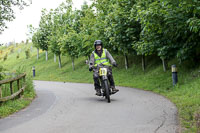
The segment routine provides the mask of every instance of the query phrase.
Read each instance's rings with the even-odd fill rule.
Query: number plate
[[[100,76],[104,76],[107,75],[107,68],[100,68],[99,70],[99,74]]]

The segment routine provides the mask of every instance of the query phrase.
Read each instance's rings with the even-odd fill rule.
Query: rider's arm
[[[106,56],[109,60],[111,64],[117,63],[116,62],[110,53],[106,50]]]
[[[94,65],[94,54],[92,53],[90,57],[89,66],[89,68],[92,68]]]

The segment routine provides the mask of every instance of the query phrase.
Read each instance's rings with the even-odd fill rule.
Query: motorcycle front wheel
[[[110,103],[110,92],[108,82],[108,80],[106,80],[104,81],[105,89],[105,98],[106,98],[108,103]]]

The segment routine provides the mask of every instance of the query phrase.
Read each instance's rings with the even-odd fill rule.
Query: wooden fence
[[[0,81],[0,102],[4,102],[9,100],[12,99],[13,99],[18,96],[20,97],[23,93],[26,86],[25,83],[25,79],[26,73],[22,74],[21,74],[13,78]],[[11,94],[10,96],[2,97],[3,92],[2,89],[2,85],[5,84],[10,84],[9,91],[10,89],[10,94]],[[18,90],[17,92],[13,92],[14,88],[13,90],[13,84],[16,80],[17,84],[17,88]],[[20,80],[22,80],[21,82],[21,86],[20,84]]]

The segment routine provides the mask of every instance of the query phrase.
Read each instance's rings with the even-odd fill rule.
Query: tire
[[[106,80],[104,81],[105,89],[105,96],[107,100],[108,103],[112,102],[110,100],[110,92],[108,84],[108,80]]]

